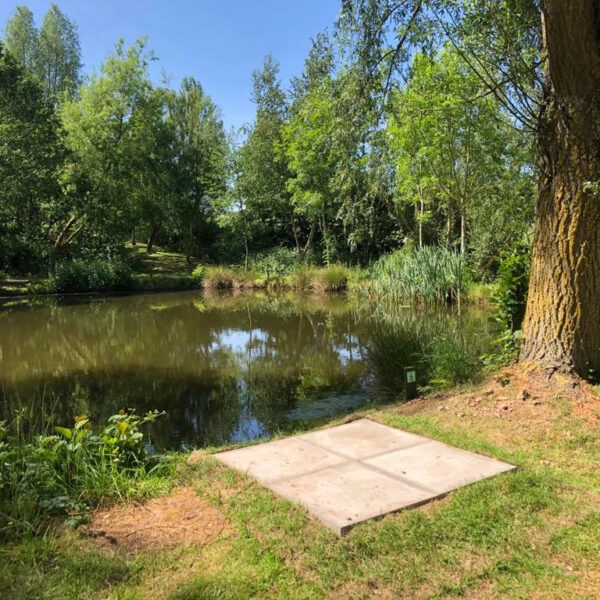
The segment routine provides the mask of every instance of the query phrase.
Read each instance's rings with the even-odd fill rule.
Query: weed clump
[[[89,508],[103,499],[114,497],[122,499],[134,494],[136,485],[151,478],[165,464],[151,460],[142,430],[143,426],[156,420],[162,413],[153,410],[142,417],[131,412],[122,412],[109,418],[107,423],[97,434],[93,431],[90,419],[85,415],[76,416],[73,427],[55,427],[54,433],[39,435],[29,441],[18,423],[11,427],[5,422],[0,422],[0,535],[5,537],[13,532],[36,532],[52,517],[59,516],[66,517],[69,524],[76,525],[86,517]]]

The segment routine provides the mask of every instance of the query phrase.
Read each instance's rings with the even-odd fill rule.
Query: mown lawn
[[[182,466],[179,477],[226,516],[233,527],[202,547],[187,546],[128,555],[116,550],[100,550],[96,542],[80,533],[66,530],[0,549],[0,598],[135,598],[178,599],[315,598],[565,598],[598,598],[600,587],[600,478],[598,474],[600,404],[575,402],[562,393],[547,393],[542,399],[514,400],[517,388],[503,382],[501,389],[489,382],[480,387],[403,406],[397,405],[368,413],[370,418],[514,463],[520,467],[515,471],[465,488],[429,505],[358,526],[341,539],[312,519],[303,509],[279,498],[254,481],[217,463],[210,454],[202,455],[195,464]]]

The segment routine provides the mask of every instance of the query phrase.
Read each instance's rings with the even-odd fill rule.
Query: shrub
[[[90,260],[77,259],[58,263],[52,276],[53,288],[58,292],[82,292],[105,291],[117,291],[131,289],[133,281],[132,272],[130,266],[122,260],[115,258],[109,260],[99,258]]]
[[[9,515],[15,528],[34,530],[49,516],[56,515],[68,516],[75,521],[85,515],[88,505],[108,496],[121,497],[128,495],[134,482],[147,478],[152,473],[141,428],[145,424],[153,421],[161,414],[154,410],[141,417],[131,412],[122,412],[109,418],[105,427],[97,434],[93,433],[89,418],[84,415],[76,417],[73,428],[56,427],[53,435],[44,434],[25,442],[21,431],[11,432],[5,422],[0,423],[0,519]]]
[[[372,269],[372,283],[371,288],[376,294],[384,296],[391,296],[398,300],[408,300],[419,299],[425,302],[451,302],[459,300],[467,285],[467,273],[465,261],[461,255],[439,247],[426,247],[420,250],[408,248],[383,257],[375,263]]]
[[[521,325],[524,317],[527,299],[531,258],[529,245],[517,244],[503,258],[499,266],[497,294],[492,298],[497,309],[496,316],[503,329],[514,332],[521,329]]]
[[[265,252],[256,254],[252,259],[250,265],[253,271],[263,278],[270,279],[276,277],[280,278],[289,275],[297,266],[299,262],[299,257],[297,251],[286,247],[276,247]]]
[[[194,281],[198,285],[202,285],[206,272],[207,268],[203,265],[200,264],[195,267],[191,275]]]
[[[335,264],[316,270],[313,275],[313,286],[324,291],[341,291],[347,289],[349,269],[342,264]]]
[[[521,327],[525,312],[528,292],[531,256],[529,245],[521,243],[515,245],[501,260],[498,274],[497,293],[492,297],[492,301],[495,306],[495,319],[501,329],[501,335],[494,343],[494,350],[485,358],[489,364],[505,364],[511,362],[517,354],[522,337]]]

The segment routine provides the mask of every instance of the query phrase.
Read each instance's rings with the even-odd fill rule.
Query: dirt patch
[[[142,504],[113,507],[109,510],[94,513],[91,523],[85,530],[102,548],[120,549],[128,553],[136,553],[142,551],[171,548],[184,544],[204,545],[217,537],[233,532],[233,528],[225,517],[214,507],[199,497],[191,487],[179,488],[173,495],[152,499]]]
[[[476,388],[457,393],[439,393],[416,399],[397,408],[398,413],[410,415],[439,413],[446,422],[458,421],[467,424],[469,420],[490,425],[496,435],[503,434],[510,437],[517,430],[523,429],[539,433],[558,419],[565,416],[565,412],[588,426],[596,427],[600,422],[600,400],[589,385],[581,379],[525,365],[516,365],[500,371],[491,379]],[[505,425],[498,428],[498,421],[502,421]]]

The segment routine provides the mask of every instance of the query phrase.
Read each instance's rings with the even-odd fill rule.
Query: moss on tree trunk
[[[598,22],[600,7],[598,0],[545,0],[543,7],[543,51],[547,58],[547,83],[545,108],[540,121],[539,141],[540,149],[540,176],[530,286],[524,325],[524,340],[521,352],[521,360],[530,360],[584,376],[600,373],[600,50]]]

